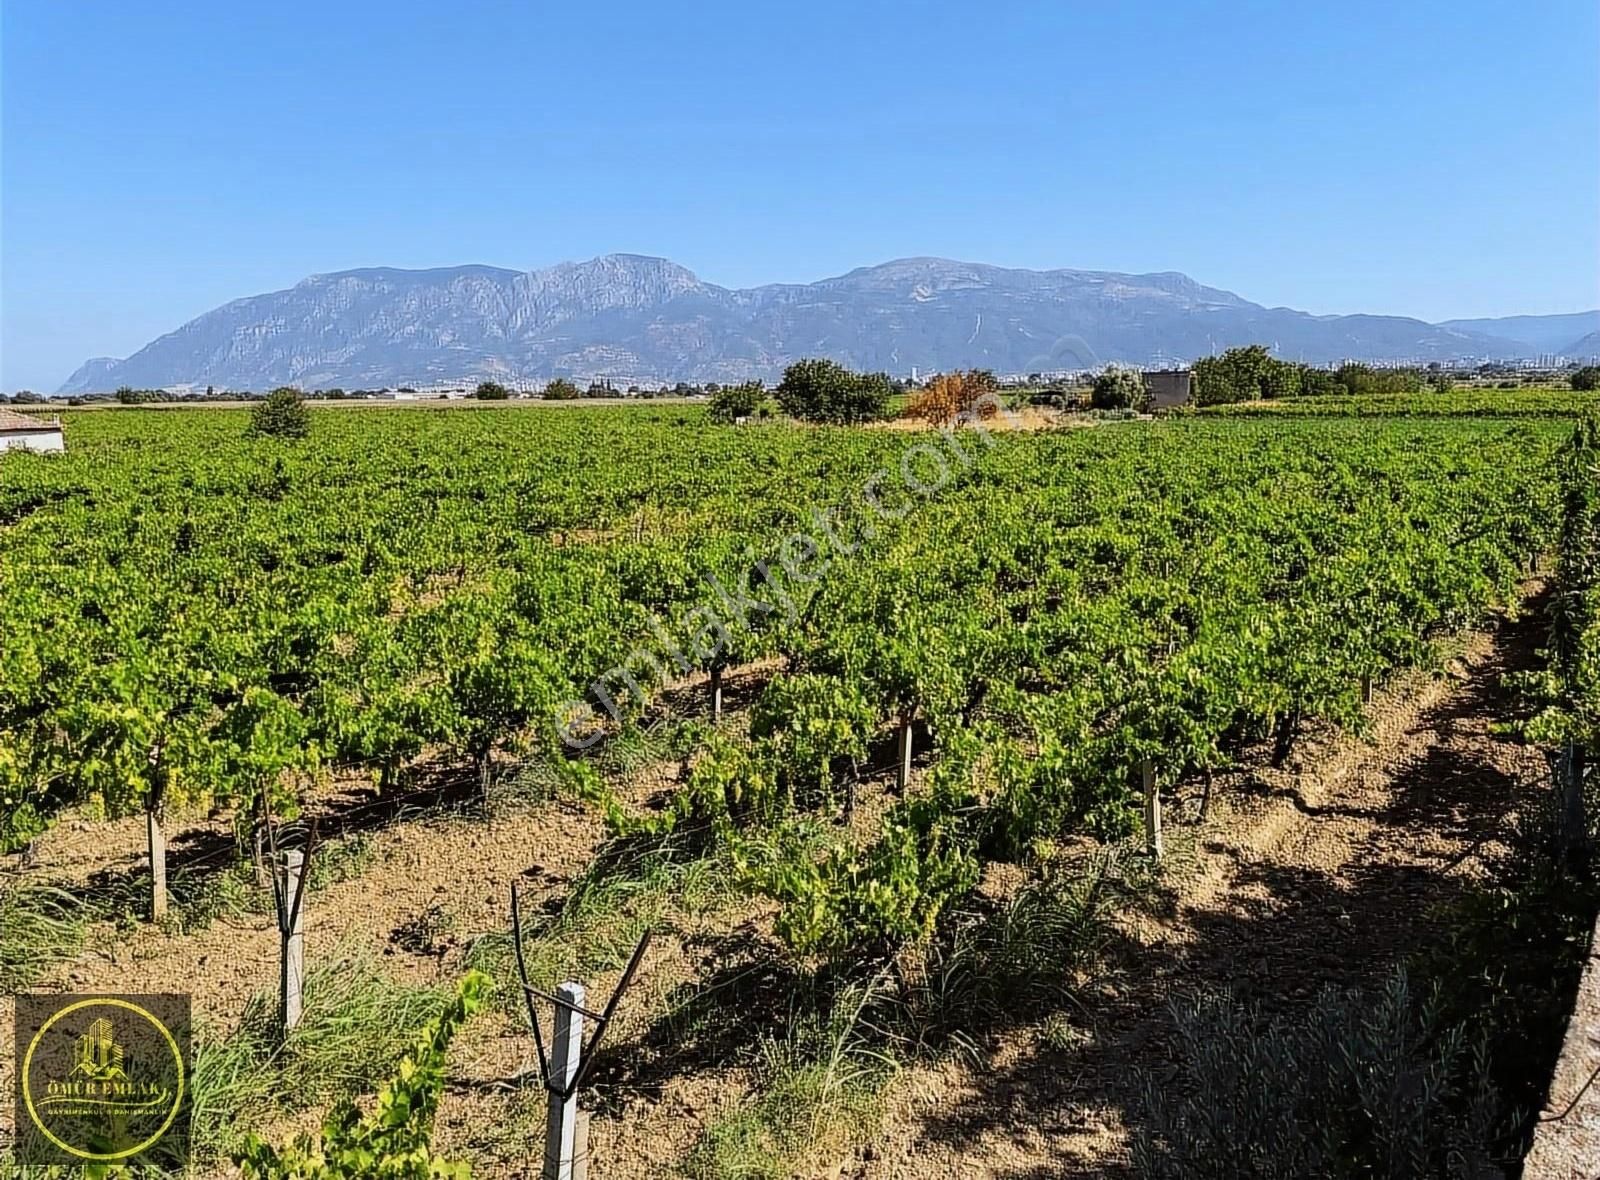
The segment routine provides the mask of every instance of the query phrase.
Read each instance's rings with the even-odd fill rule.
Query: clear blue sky
[[[89,355],[122,355],[225,300],[291,285],[308,274],[365,265],[427,266],[482,262],[523,269],[617,250],[665,255],[724,285],[812,279],[901,255],[932,254],[1018,266],[1180,271],[1269,305],[1442,317],[1582,310],[1600,304],[1600,8],[1593,1],[1257,3],[765,3],[299,2],[260,4],[6,0],[3,9],[3,141],[0,145],[0,387],[52,389]]]

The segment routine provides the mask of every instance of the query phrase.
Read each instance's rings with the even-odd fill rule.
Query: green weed
[[[54,964],[75,957],[83,947],[90,916],[83,905],[71,894],[50,886],[22,883],[0,890],[0,991],[17,992],[28,988]]]
[[[893,1057],[873,1045],[863,1019],[873,997],[869,990],[857,987],[845,993],[826,1020],[803,1020],[787,1037],[764,1040],[751,1097],[708,1127],[679,1169],[685,1180],[777,1180],[813,1170],[819,1162],[838,1158],[871,1134],[881,1120],[885,1091],[897,1068]]]
[[[217,1159],[242,1142],[242,1136],[276,1114],[321,1104],[343,1095],[365,1092],[387,1077],[420,1028],[438,1016],[446,999],[439,989],[410,987],[385,978],[365,956],[351,955],[328,960],[307,974],[303,991],[303,1022],[283,1041],[278,1037],[277,995],[258,992],[250,1001],[237,1030],[224,1038],[197,1031],[192,1078],[192,1134],[197,1156]]]

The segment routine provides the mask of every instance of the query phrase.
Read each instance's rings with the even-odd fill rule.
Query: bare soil
[[[1126,915],[1101,977],[1064,1014],[1074,1029],[1065,1049],[1046,1043],[1039,1023],[997,1036],[977,1070],[956,1064],[912,1071],[898,1090],[894,1111],[879,1141],[837,1174],[879,1180],[945,1175],[982,1180],[1128,1176],[1128,1128],[1138,1116],[1141,1070],[1160,1072],[1169,1059],[1170,997],[1222,988],[1272,1009],[1309,1004],[1324,985],[1367,982],[1447,935],[1445,908],[1498,850],[1510,816],[1550,788],[1543,754],[1491,729],[1511,714],[1504,674],[1535,667],[1545,621],[1534,612],[1463,638],[1441,674],[1406,673],[1372,701],[1367,736],[1324,734],[1303,742],[1281,770],[1258,761],[1218,781],[1210,818],[1201,826],[1175,828],[1174,866],[1160,913]],[[1536,581],[1523,589],[1535,601],[1545,588]]]
[[[1441,674],[1409,673],[1378,693],[1366,735],[1312,734],[1280,770],[1258,759],[1218,779],[1209,818],[1194,823],[1195,797],[1187,787],[1169,806],[1171,853],[1159,906],[1121,918],[1107,961],[1051,1020],[1013,1027],[981,1038],[977,1057],[906,1069],[891,1086],[887,1121],[872,1142],[844,1160],[817,1160],[809,1176],[882,1180],[951,1176],[1013,1180],[1126,1175],[1128,1126],[1138,1117],[1138,1071],[1168,1060],[1168,996],[1219,987],[1274,1005],[1304,1004],[1325,984],[1365,981],[1444,933],[1442,911],[1491,853],[1508,814],[1548,785],[1542,755],[1490,730],[1509,710],[1500,680],[1507,671],[1534,666],[1543,621],[1529,614],[1462,638]],[[675,922],[646,961],[589,1097],[594,1176],[631,1180],[666,1174],[714,1119],[750,1097],[749,1049],[756,1037],[747,998],[780,988],[764,952],[771,911],[757,902]],[[602,824],[587,808],[556,802],[490,821],[445,817],[372,825],[375,859],[362,875],[318,893],[307,912],[307,962],[356,948],[382,960],[398,978],[429,983],[454,977],[473,937],[506,928],[508,886],[520,881],[530,910],[558,900],[605,843]],[[198,1011],[224,1030],[237,1022],[251,994],[277,986],[277,933],[263,915],[175,937],[147,928],[98,944],[40,985],[46,990],[191,991]],[[541,1095],[526,1079],[534,1064],[531,1038],[510,1015],[493,1011],[472,1022],[453,1049],[452,1080],[439,1114],[439,1146],[474,1160],[474,1174],[488,1179],[531,1175],[544,1123]],[[40,875],[81,881],[111,865],[131,871],[143,849],[138,823],[64,825],[40,844]],[[450,945],[435,956],[397,948],[395,929],[436,907],[453,915]],[[219,820],[174,840],[175,856],[226,839]],[[10,1002],[0,1012],[0,1060],[10,1058]],[[631,786],[638,803],[662,783],[647,773]],[[616,971],[593,978],[591,996],[608,996]],[[709,983],[721,1003],[697,1012]]]

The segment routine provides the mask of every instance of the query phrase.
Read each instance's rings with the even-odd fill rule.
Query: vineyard
[[[1526,385],[1511,390],[1480,386],[1454,388],[1445,393],[1429,390],[1411,393],[1385,393],[1288,397],[1275,400],[1225,404],[1205,407],[1204,414],[1228,417],[1282,416],[1297,417],[1311,416],[1342,417],[1355,416],[1445,418],[1478,417],[1507,419],[1527,417],[1570,417],[1600,410],[1600,396],[1596,392]]]
[[[278,1079],[268,1098],[225,1100],[195,1137],[199,1175],[246,1154],[262,1170],[280,1157],[242,1132],[279,1132],[309,1106],[374,1088],[429,1018],[464,1030],[478,1078],[514,1076],[518,1045],[503,900],[511,884],[564,864],[524,948],[543,988],[576,971],[612,981],[644,929],[670,933],[599,1078],[595,1174],[790,1175],[817,1153],[847,1156],[894,1119],[893,1074],[971,1058],[998,1028],[975,1011],[1009,1007],[1071,1041],[1069,992],[1106,952],[1116,911],[1148,906],[1203,853],[1196,832],[1249,765],[1269,778],[1336,734],[1370,736],[1375,698],[1441,662],[1444,644],[1521,611],[1539,556],[1556,553],[1556,637],[1531,740],[1567,748],[1578,795],[1600,732],[1600,489],[1593,424],[1573,428],[1581,395],[1549,395],[1449,416],[1416,409],[1211,414],[1046,433],[713,426],[694,408],[357,414],[315,410],[309,439],[248,438],[245,413],[217,410],[68,415],[69,454],[0,461],[0,847],[9,862],[0,916],[8,988],[62,985],[85,949],[135,939],[138,960],[177,974],[189,956],[229,954],[212,921],[255,930],[266,907],[249,870],[264,831],[314,822],[347,862],[314,884],[310,913],[344,914],[342,938],[375,935],[387,864],[436,873],[441,896],[473,879],[470,916],[406,900],[430,972],[487,971],[492,1000],[451,1005],[420,962],[388,998],[373,1073],[333,1083],[259,1046],[244,993],[206,991],[212,1053]],[[516,1143],[461,1131],[477,1121],[518,1126],[531,1099],[510,1083],[441,1114],[455,1152],[483,1175],[516,1174]],[[722,1089],[759,1098],[741,1117],[669,1074],[689,1058]],[[1191,805],[1162,862],[1148,854],[1162,802]],[[104,832],[106,865],[67,860]],[[446,1032],[418,1060],[441,1077]],[[691,1109],[663,1132],[665,1093]]]

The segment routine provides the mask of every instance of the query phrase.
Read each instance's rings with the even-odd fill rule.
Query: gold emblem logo
[[[127,1161],[154,1147],[173,1126],[183,1108],[187,1081],[184,1052],[174,1032],[144,1004],[120,997],[96,997],[67,1004],[42,1019],[28,1041],[19,1072],[20,1098],[34,1130],[57,1149],[78,1160],[101,1162]]]

